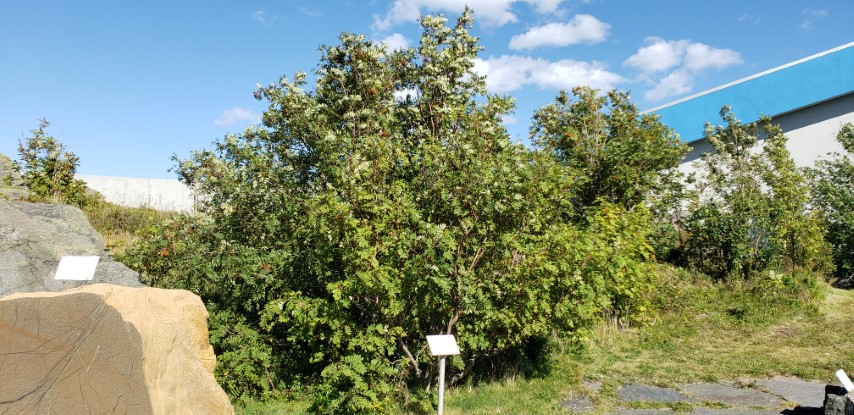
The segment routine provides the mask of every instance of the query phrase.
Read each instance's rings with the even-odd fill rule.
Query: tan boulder
[[[234,414],[233,407],[213,376],[215,357],[208,339],[207,312],[199,297],[187,291],[96,284],[62,292],[17,293],[0,299],[0,413],[69,414]]]

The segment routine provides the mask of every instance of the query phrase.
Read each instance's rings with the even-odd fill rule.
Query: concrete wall
[[[176,180],[135,178],[85,175],[76,175],[77,178],[86,182],[87,186],[103,195],[107,201],[129,207],[148,207],[163,211],[174,211],[189,212],[194,210],[194,194],[190,188]]]
[[[854,92],[821,103],[774,117],[773,122],[779,125],[789,139],[787,146],[796,164],[800,167],[812,166],[818,158],[828,158],[827,153],[832,152],[844,153],[844,149],[836,140],[836,136],[843,124],[848,123],[854,123]],[[692,163],[704,153],[712,150],[711,146],[705,139],[691,143],[692,149],[680,166],[680,170],[687,173],[695,170]]]

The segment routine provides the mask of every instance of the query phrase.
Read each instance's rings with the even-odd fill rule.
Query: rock
[[[104,284],[96,284],[59,293],[19,293],[0,299],[0,413],[135,414],[233,414],[233,407],[213,376],[215,357],[208,341],[207,312],[199,297],[187,291],[124,287]]]
[[[18,292],[56,291],[98,283],[109,283],[119,285],[141,287],[138,274],[120,263],[113,261],[105,251],[103,238],[92,228],[84,214],[77,208],[67,205],[45,204],[0,200],[0,296]],[[53,279],[61,257],[68,255],[96,255],[101,257],[93,281],[57,281]]]
[[[567,399],[561,402],[560,402],[559,406],[564,409],[577,414],[581,413],[585,413],[593,411],[595,407],[590,399],[586,397],[580,396]]]
[[[713,383],[695,383],[679,385],[679,388],[691,396],[701,401],[716,402],[724,403],[731,406],[751,407],[776,408],[782,404],[781,399],[768,393],[753,389],[741,388]]]
[[[667,388],[663,388],[645,385],[628,385],[619,389],[618,394],[620,401],[627,402],[657,402],[661,403],[682,402],[695,402],[694,400],[687,397],[673,389]]]
[[[20,174],[15,170],[13,161],[6,155],[0,153],[0,198],[6,198],[14,200],[19,199],[25,199],[29,197],[29,192]]]
[[[794,403],[803,408],[821,408],[825,383],[806,381],[797,378],[787,377],[775,377],[771,379],[759,380],[755,381],[755,384],[767,390],[771,393],[782,397],[786,400]]]
[[[825,385],[825,395],[823,405],[824,411],[824,415],[854,415],[854,403],[846,390],[842,387],[835,385]]]

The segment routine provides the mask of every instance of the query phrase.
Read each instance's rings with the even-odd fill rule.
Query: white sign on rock
[[[100,258],[99,256],[63,256],[60,261],[54,280],[65,280],[90,281],[93,279],[96,268]]]

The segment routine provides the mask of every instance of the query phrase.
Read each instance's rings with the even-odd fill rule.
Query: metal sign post
[[[446,357],[452,355],[459,355],[460,351],[453,335],[427,335],[427,339],[430,350],[432,356],[438,357],[439,368],[438,391],[438,415],[442,415],[444,403],[444,389],[445,369]]]

